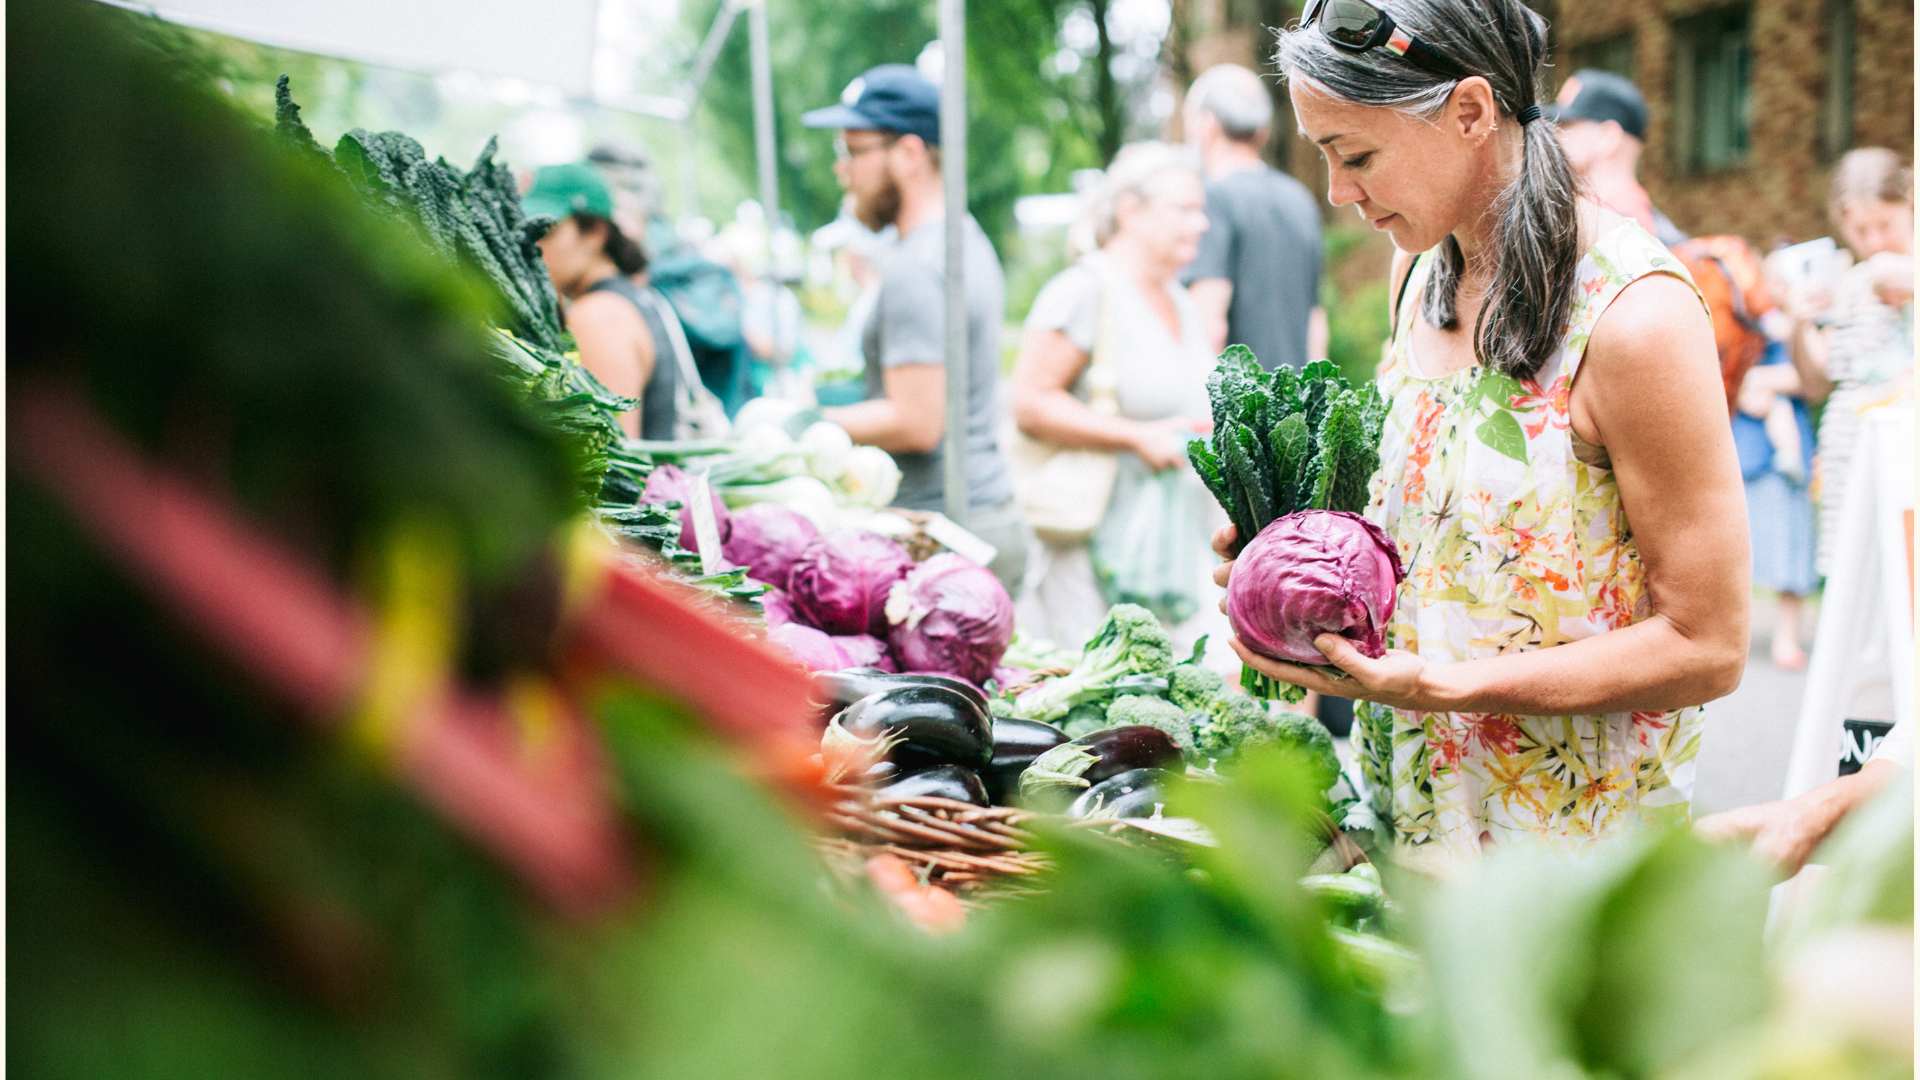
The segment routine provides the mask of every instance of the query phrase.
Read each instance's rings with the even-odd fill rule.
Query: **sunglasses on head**
[[[1390,15],[1366,0],[1312,0],[1305,12],[1302,24],[1316,26],[1332,45],[1347,51],[1358,52],[1381,47],[1431,72],[1452,79],[1464,78],[1468,72],[1396,24]]]

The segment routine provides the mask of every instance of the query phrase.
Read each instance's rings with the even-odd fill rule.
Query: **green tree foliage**
[[[1012,234],[1014,201],[1023,194],[1066,190],[1073,170],[1101,166],[1121,137],[1106,130],[1121,119],[1119,108],[1103,110],[1091,103],[1094,63],[1065,74],[1055,69],[1061,25],[1079,0],[1005,0],[1001,3],[968,5],[969,201],[973,213],[1003,252]],[[803,112],[835,101],[851,79],[877,63],[913,63],[922,48],[938,38],[937,7],[922,0],[884,0],[855,6],[821,0],[791,0],[768,9],[782,207],[802,229],[821,225],[835,216],[842,196],[834,176],[831,137],[800,126]],[[731,173],[754,175],[754,135],[748,35],[736,25],[702,93],[698,119],[699,136]],[[721,0],[688,3],[682,16],[697,36],[711,25]]]

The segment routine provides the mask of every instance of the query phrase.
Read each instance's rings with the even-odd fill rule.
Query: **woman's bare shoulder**
[[[570,329],[576,329],[584,323],[602,330],[644,326],[644,319],[631,302],[611,291],[588,292],[568,304],[566,319]]]

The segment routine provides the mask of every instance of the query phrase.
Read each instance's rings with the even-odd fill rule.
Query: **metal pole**
[[[696,210],[695,190],[696,192],[695,167],[697,156],[695,114],[690,107],[688,114],[679,124],[681,135],[679,142],[680,160],[678,170],[676,207],[682,221],[692,217]]]
[[[965,461],[968,414],[969,358],[964,259],[967,231],[966,174],[967,170],[965,0],[940,0],[940,19],[943,65],[940,116],[941,151],[945,201],[944,229],[945,293],[944,317],[946,394],[943,465],[946,515],[965,527],[968,501]]]
[[[778,188],[770,57],[766,5],[769,0],[757,0],[748,12],[754,106],[754,114],[760,202],[762,206],[765,229],[765,267],[762,277],[772,309],[772,331],[776,347],[780,340],[778,286],[774,274],[774,233],[779,217]]]
[[[725,0],[698,51],[683,91],[690,108],[696,101],[718,57],[720,50],[725,43],[742,6],[740,0]]]
[[[701,92],[742,8],[741,0],[724,0],[699,48],[689,75],[681,90],[685,111],[681,121],[681,161],[679,171],[679,189],[677,203],[682,219],[690,217],[696,212],[697,111]]]

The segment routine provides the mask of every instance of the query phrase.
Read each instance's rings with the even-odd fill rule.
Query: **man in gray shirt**
[[[868,400],[823,411],[826,417],[846,429],[855,442],[889,450],[903,474],[895,504],[905,509],[940,510],[945,502],[943,455],[946,386],[944,333],[945,239],[943,190],[939,158],[939,90],[910,66],[894,64],[871,69],[849,85],[840,105],[806,113],[806,126],[838,129],[836,175],[852,198],[854,215],[872,230],[894,225],[901,236],[881,270],[878,298],[862,332]],[[968,529],[996,547],[992,570],[1014,591],[1024,570],[1027,536],[1014,504],[1010,471],[998,443],[999,340],[1004,312],[1004,279],[998,257],[971,215],[965,225],[964,286],[968,320],[966,464]]]
[[[1246,344],[1268,370],[1283,364],[1297,368],[1327,353],[1327,324],[1318,300],[1322,255],[1319,208],[1310,192],[1295,179],[1267,165],[1260,157],[1272,120],[1272,101],[1257,75],[1242,66],[1223,64],[1209,69],[1194,82],[1185,103],[1183,119],[1187,140],[1200,154],[1207,179],[1206,197],[1209,226],[1195,259],[1183,276],[1216,351],[1230,344]]]

